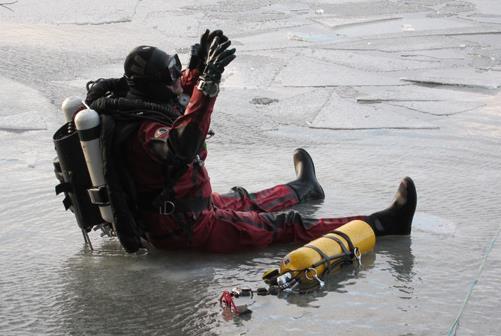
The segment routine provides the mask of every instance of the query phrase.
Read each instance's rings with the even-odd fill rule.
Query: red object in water
[[[238,308],[235,304],[233,298],[233,296],[231,292],[224,290],[219,299],[219,302],[223,309],[228,309],[239,316],[240,312]]]

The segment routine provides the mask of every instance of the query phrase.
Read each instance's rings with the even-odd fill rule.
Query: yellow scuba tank
[[[289,253],[282,259],[279,270],[272,272],[267,272],[263,277],[265,281],[271,284],[276,284],[282,289],[291,289],[311,286],[315,283],[323,287],[324,283],[320,278],[324,273],[345,263],[351,263],[355,258],[359,260],[361,255],[370,251],[374,248],[376,240],[374,232],[368,223],[360,220],[354,220],[323,236]]]

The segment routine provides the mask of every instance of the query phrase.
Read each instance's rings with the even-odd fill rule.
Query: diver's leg
[[[295,211],[291,211],[284,213],[273,213],[250,211],[239,211],[216,209],[205,215],[202,225],[197,225],[193,232],[194,247],[216,253],[227,253],[254,248],[262,248],[274,243],[297,242],[306,243],[327,233],[354,219],[368,220],[366,216],[360,216],[326,219],[315,219],[305,218]]]
[[[247,190],[241,187],[236,187],[232,188],[231,192],[224,194],[213,193],[212,198],[215,208],[238,211],[246,211],[269,212],[284,210],[300,203],[296,193],[289,186],[281,184],[258,192],[252,193],[247,192]]]
[[[324,192],[316,177],[315,169],[313,161],[311,157],[306,150],[299,148],[294,151],[293,160],[295,170],[297,178],[293,181],[286,184],[295,191],[300,201],[317,200],[321,200],[325,198]]]
[[[324,198],[324,193],[322,188],[316,178],[314,164],[309,154],[303,149],[300,148],[295,150],[293,157],[294,166],[297,176],[296,180],[254,193],[250,193],[245,189],[241,187],[234,187],[230,193],[223,194],[213,193],[213,203],[218,208],[239,211],[258,211],[271,212],[285,210],[303,201],[314,200],[320,200]]]
[[[367,221],[368,216],[355,216],[332,218],[315,218],[305,217],[295,211],[290,211],[290,212],[278,214],[266,213],[261,214],[262,222],[276,229],[273,235],[273,242],[277,243],[298,242],[305,243],[318,238],[328,233],[353,220],[358,220]]]
[[[352,220],[363,220],[371,226],[377,236],[394,234],[405,235],[410,233],[412,221],[417,201],[416,191],[413,181],[407,177],[400,184],[395,200],[390,207],[382,211],[374,213],[369,216],[355,216],[335,218],[323,218],[319,219],[303,217],[297,211],[291,211],[284,213],[272,213],[252,211],[239,211],[216,209],[204,214],[203,225],[197,225],[193,232],[197,247],[214,252],[225,253],[257,247],[264,247],[276,242],[308,242],[336,229]]]
[[[377,236],[392,235],[410,235],[412,222],[417,203],[417,195],[415,186],[413,181],[410,177],[406,177],[401,181],[393,202],[391,206],[384,210],[371,214],[367,220],[375,232]]]

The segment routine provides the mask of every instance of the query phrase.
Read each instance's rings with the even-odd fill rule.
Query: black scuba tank
[[[70,209],[74,213],[79,227],[87,233],[95,226],[104,222],[96,205],[92,204],[87,190],[93,186],[86,166],[85,159],[81,148],[80,141],[77,133],[72,126],[70,121],[59,128],[53,136],[54,145],[57,155],[53,162],[55,174],[60,183],[55,188],[57,194],[64,193],[65,197],[63,201],[66,210]]]

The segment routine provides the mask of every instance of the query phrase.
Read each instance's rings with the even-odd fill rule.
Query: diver
[[[188,68],[183,70],[177,54],[171,55],[153,46],[140,46],[132,50],[126,58],[124,64],[124,78],[103,80],[88,88],[87,104],[95,103],[107,92],[114,92],[116,97],[153,106],[163,106],[164,110],[157,108],[158,117],[142,121],[124,143],[122,148],[123,162],[133,183],[137,215],[141,224],[144,239],[159,249],[174,249],[189,248],[212,252],[224,253],[288,242],[308,242],[329,232],[354,219],[361,219],[369,224],[377,236],[410,234],[412,221],[417,201],[416,190],[412,179],[406,177],[401,182],[395,199],[389,208],[366,216],[355,216],[339,218],[308,218],[293,210],[284,211],[301,202],[324,199],[324,192],[316,177],[312,159],[305,149],[296,149],[292,156],[297,178],[293,181],[264,190],[252,193],[241,187],[234,187],[228,194],[213,193],[208,172],[204,164],[207,157],[207,147],[205,141],[210,131],[211,114],[219,92],[219,87],[224,70],[235,58],[235,48],[230,49],[231,42],[221,30],[211,31],[207,30],[192,48]]]

